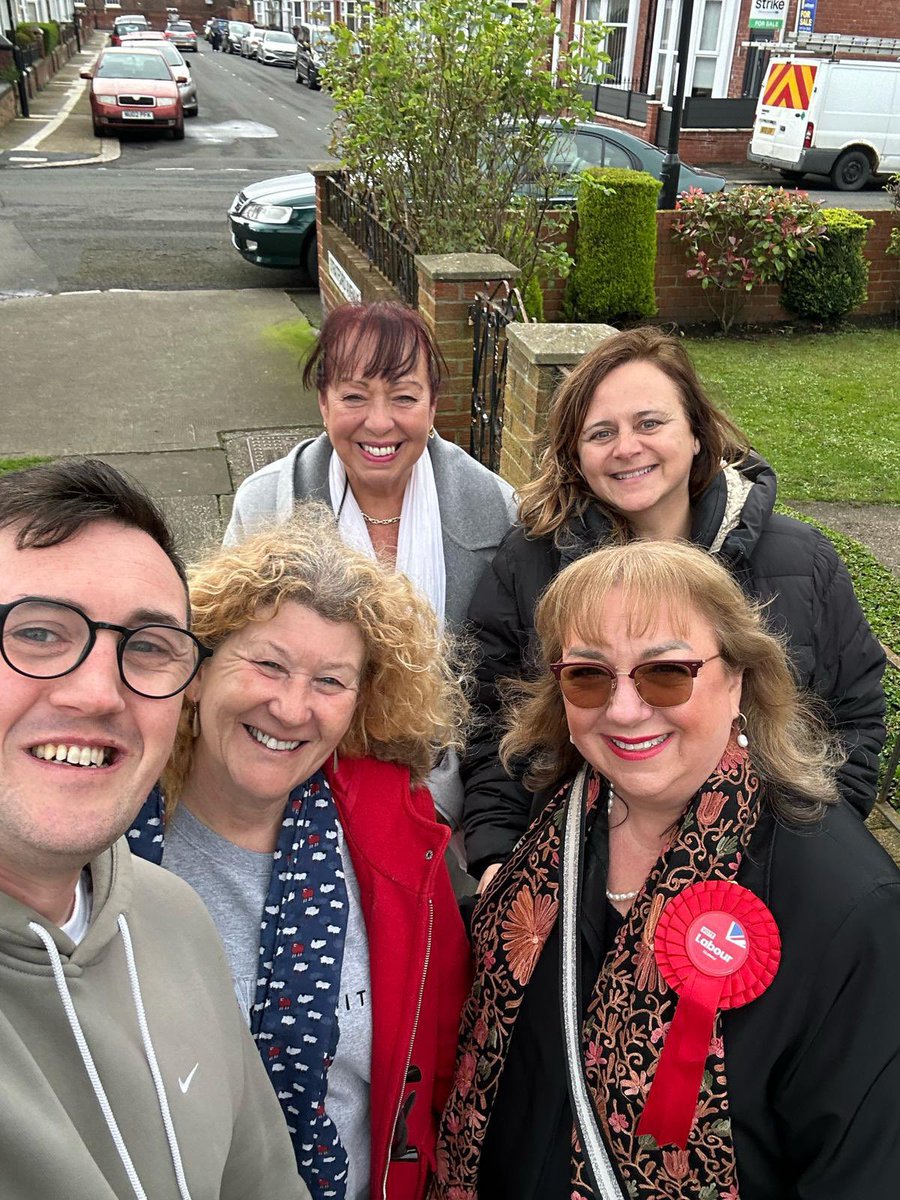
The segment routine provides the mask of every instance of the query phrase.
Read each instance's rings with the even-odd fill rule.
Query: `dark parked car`
[[[234,198],[228,215],[233,245],[247,261],[259,266],[281,268],[300,268],[311,282],[315,283],[318,275],[315,215],[315,181],[311,174],[305,173],[271,179],[246,187]]]
[[[248,262],[265,267],[298,267],[315,280],[315,190],[313,176],[302,173],[268,180],[247,187],[235,198],[229,211],[229,220],[234,246]],[[561,128],[548,156],[550,166],[562,176],[572,178],[589,166],[608,166],[647,171],[659,179],[664,152],[635,136],[601,125],[578,122],[571,130]],[[694,187],[710,193],[724,190],[725,178],[682,164],[679,187],[683,190]],[[576,187],[563,177],[555,197],[560,204],[568,204],[574,200]]]
[[[240,53],[240,42],[254,28],[250,23],[241,21],[228,21],[226,29],[223,36],[222,49],[225,53]]]
[[[298,84],[303,83],[313,90],[320,88],[320,74],[327,51],[334,39],[330,27],[305,24],[300,24],[295,59],[295,77]]]

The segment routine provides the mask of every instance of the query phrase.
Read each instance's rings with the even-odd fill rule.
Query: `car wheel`
[[[831,180],[834,187],[840,191],[852,192],[861,190],[872,176],[871,164],[866,154],[860,150],[849,150],[840,156],[833,166],[831,173]]]
[[[311,71],[308,80],[308,86],[310,90],[317,91],[321,89],[317,72]]]
[[[93,132],[95,137],[100,138],[104,137],[106,133],[105,128],[101,126],[94,122],[93,128]]]
[[[185,111],[185,116],[188,116],[196,118],[199,114],[199,106],[194,107]]]
[[[301,256],[302,268],[308,282],[314,287],[318,288],[318,255],[316,229],[314,225],[304,245]]]
[[[295,66],[295,80],[298,85],[302,84],[304,82],[301,76],[299,68]]]
[[[171,129],[172,140],[183,140],[185,136],[185,131],[183,121]]]

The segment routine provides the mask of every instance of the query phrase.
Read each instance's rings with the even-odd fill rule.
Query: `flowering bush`
[[[781,280],[790,266],[801,256],[817,252],[826,229],[819,204],[809,200],[807,193],[746,185],[725,193],[707,194],[692,188],[679,198],[672,237],[684,247],[691,265],[685,275],[700,280],[711,309],[726,333],[739,314],[751,289],[760,284]]]

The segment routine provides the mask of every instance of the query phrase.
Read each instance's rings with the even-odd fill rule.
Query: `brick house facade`
[[[766,64],[765,45],[796,29],[801,9],[809,9],[810,0],[694,0],[691,47],[688,59],[685,94],[688,101],[731,100],[736,120],[721,127],[705,127],[686,120],[682,138],[682,158],[697,164],[744,161],[751,119],[747,117],[759,92]],[[563,40],[577,37],[580,23],[598,19],[613,28],[605,46],[610,57],[608,84],[617,89],[631,89],[642,96],[637,118],[623,119],[618,103],[610,103],[608,88],[603,88],[595,103],[598,121],[625,129],[658,143],[659,110],[671,96],[681,0],[556,0]],[[814,17],[814,32],[900,38],[900,0],[818,0]]]

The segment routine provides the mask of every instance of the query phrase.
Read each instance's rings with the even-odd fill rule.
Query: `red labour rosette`
[[[636,1133],[653,1136],[659,1146],[673,1144],[685,1148],[693,1121],[717,1010],[738,1007],[752,1002],[768,988],[777,973],[781,951],[780,934],[771,912],[755,894],[731,881],[704,881],[690,885],[666,903],[654,933],[654,953],[662,977],[680,996]]]

